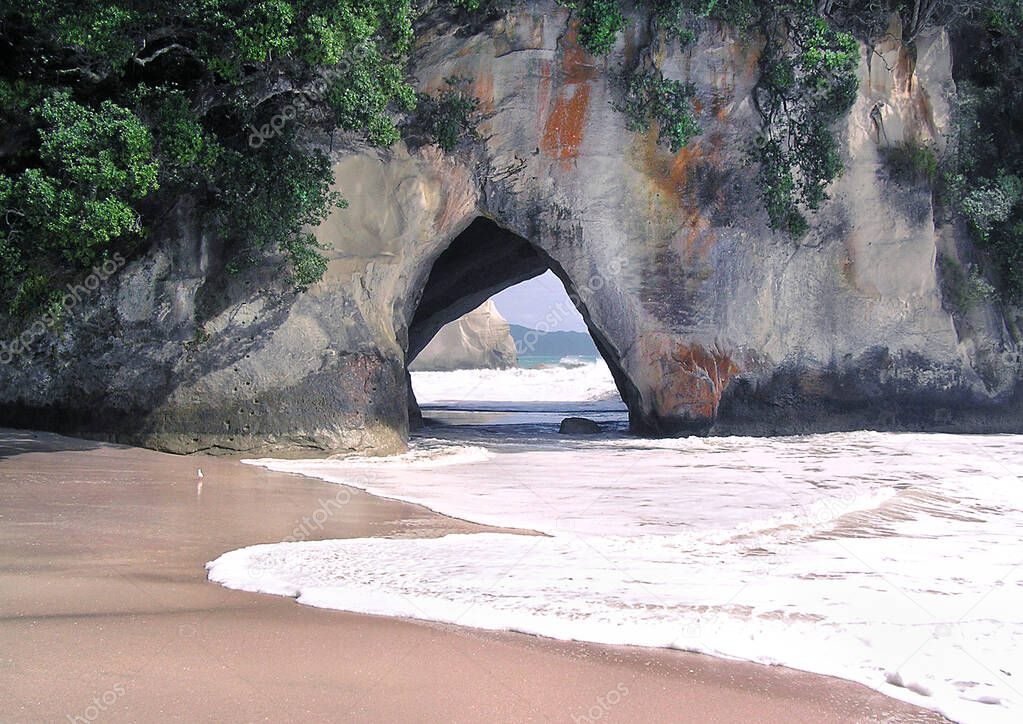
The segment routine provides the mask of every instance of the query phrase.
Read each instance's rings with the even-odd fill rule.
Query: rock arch
[[[600,275],[594,275],[577,282],[561,264],[541,248],[485,216],[477,216],[435,260],[415,301],[415,308],[408,318],[408,340],[405,360],[412,361],[443,326],[475,308],[496,293],[550,270],[562,281],[570,299],[582,316],[599,352],[607,363],[621,395],[629,408],[633,428],[640,431],[649,429],[640,408],[633,410],[640,400],[638,391],[623,367],[618,350],[623,346],[613,344],[594,319],[580,290],[596,297],[612,286],[610,275],[618,271],[613,264]],[[419,416],[411,387],[408,392],[411,421]],[[551,324],[565,311],[553,309]]]
[[[351,204],[316,228],[329,262],[324,280],[300,295],[283,285],[278,262],[229,275],[230,256],[205,229],[186,198],[154,233],[152,250],[120,271],[56,333],[0,369],[0,424],[61,431],[181,452],[205,449],[262,450],[305,448],[386,452],[403,447],[408,434],[406,358],[441,323],[502,285],[551,267],[571,291],[628,405],[634,431],[657,434],[699,431],[779,433],[861,428],[1018,431],[1023,429],[1023,368],[1018,340],[1019,318],[990,303],[964,314],[949,308],[936,269],[937,255],[969,245],[955,228],[935,226],[930,192],[905,190],[891,181],[870,121],[871,110],[883,102],[889,141],[942,142],[953,84],[947,35],[917,39],[912,71],[894,60],[906,51],[894,35],[862,53],[860,95],[838,131],[847,168],[801,243],[770,231],[745,150],[755,134],[756,45],[722,27],[708,27],[691,46],[664,45],[660,60],[665,76],[694,83],[704,133],[675,155],[657,143],[657,129],[635,134],[610,106],[615,94],[606,72],[633,54],[647,25],[640,16],[607,59],[592,59],[576,43],[572,14],[553,0],[537,0],[470,29],[440,25],[414,51],[421,91],[437,90],[452,76],[469,77],[486,116],[478,144],[448,156],[434,148],[373,150],[346,140],[332,146],[339,189]],[[867,63],[878,54],[893,61]]]

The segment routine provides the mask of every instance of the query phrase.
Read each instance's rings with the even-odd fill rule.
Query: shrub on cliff
[[[620,4],[618,0],[582,0],[576,5],[579,19],[578,32],[578,38],[580,45],[593,55],[603,55],[609,53],[616,41],[618,33],[624,28],[625,23]]]
[[[952,305],[954,311],[961,314],[967,313],[979,304],[988,303],[996,297],[996,290],[974,266],[966,270],[954,259],[947,255],[940,255],[938,262],[944,296]]]
[[[477,127],[481,119],[478,100],[469,90],[469,79],[458,77],[445,78],[445,87],[435,94],[418,94],[416,110],[403,126],[403,136],[411,148],[434,142],[445,152],[453,152],[460,144],[480,139]]]
[[[906,185],[931,184],[937,179],[939,171],[939,161],[937,155],[929,146],[913,141],[900,142],[881,148],[882,156],[887,166],[891,178],[898,183]]]
[[[84,266],[94,263],[113,241],[128,233],[142,233],[141,223],[132,205],[157,188],[158,164],[155,160],[153,138],[148,128],[129,110],[105,100],[95,110],[74,101],[67,92],[57,92],[31,110],[37,127],[38,143],[32,165],[16,173],[0,176],[0,204],[7,210],[8,242],[25,256],[24,263],[52,251],[60,254],[66,262]]]
[[[654,121],[659,125],[658,140],[676,153],[688,144],[691,138],[703,132],[692,108],[691,100],[694,94],[693,85],[664,78],[663,74],[658,70],[636,71],[624,80],[624,98],[622,102],[614,104],[614,108],[627,116],[627,126],[631,131],[645,132]]]
[[[771,227],[798,237],[808,230],[807,214],[817,210],[826,199],[828,186],[842,173],[843,165],[831,126],[852,107],[859,84],[855,73],[859,60],[859,46],[852,34],[842,31],[826,14],[824,7],[810,0],[765,1],[761,0],[649,0],[648,4],[656,26],[685,46],[695,38],[695,29],[701,21],[713,20],[733,26],[743,34],[757,33],[766,42],[760,58],[760,75],[753,97],[761,118],[761,131],[750,154],[758,169],[758,179]],[[655,69],[636,74],[626,86],[625,101],[614,106],[629,115],[629,128],[643,131],[649,118],[656,118],[661,128],[660,141],[676,152],[701,130],[689,99],[694,93],[680,83],[671,88],[661,74],[656,60],[647,48],[649,65]]]
[[[976,19],[954,29],[957,60],[955,67],[958,90],[950,152],[943,165],[946,201],[965,219],[978,247],[985,251],[990,262],[987,266],[1006,299],[1023,300],[1023,0],[993,0],[985,4]]]

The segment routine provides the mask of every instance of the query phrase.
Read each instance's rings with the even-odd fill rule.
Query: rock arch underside
[[[199,225],[186,200],[155,234],[153,249],[121,270],[63,330],[0,371],[2,423],[115,439],[176,451],[310,448],[385,452],[402,448],[410,430],[406,364],[441,326],[506,287],[552,268],[565,283],[614,375],[637,433],[710,432],[764,434],[857,429],[1020,430],[1020,351],[1013,335],[1019,321],[990,303],[955,314],[941,293],[936,258],[964,253],[964,235],[952,225],[936,226],[929,190],[895,187],[881,161],[881,143],[908,139],[942,145],[953,91],[950,43],[942,32],[918,41],[915,63],[902,62],[908,50],[891,38],[862,53],[859,98],[838,132],[847,167],[802,242],[770,231],[744,153],[758,126],[750,95],[756,79],[756,48],[723,28],[710,28],[687,51],[664,45],[662,70],[668,77],[694,82],[703,133],[676,155],[657,143],[657,129],[635,134],[612,108],[608,71],[645,42],[646,23],[633,23],[609,58],[596,60],[579,49],[567,9],[538,1],[472,30],[438,27],[422,35],[413,64],[422,91],[438,90],[452,75],[470,78],[485,115],[478,144],[451,155],[432,147],[379,150],[334,143],[335,179],[349,203],[315,230],[330,260],[324,280],[301,294],[284,288],[273,265],[228,275],[226,252]],[[885,141],[874,132],[876,113],[884,113]]]

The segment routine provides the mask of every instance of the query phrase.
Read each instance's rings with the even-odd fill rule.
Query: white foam
[[[305,460],[277,460],[270,458],[241,460],[246,464],[261,466],[285,472],[298,472],[315,477],[329,478],[331,471],[364,468],[371,470],[388,467],[398,469],[430,469],[486,461],[494,456],[484,447],[471,445],[452,445],[440,440],[423,439],[412,444],[406,453],[389,456],[341,456],[323,459]],[[344,478],[330,481],[344,483]]]
[[[534,440],[487,447],[437,439],[417,441],[409,454],[387,460],[259,461],[272,469],[310,474],[483,523],[540,530],[549,536],[455,535],[439,539],[370,539],[263,545],[228,553],[210,564],[210,578],[232,587],[293,596],[310,605],[598,642],[678,648],[793,667],[851,679],[962,721],[1019,721],[1023,710],[1023,518],[1023,437],[851,433],[778,439],[724,438],[647,441],[629,439],[557,440],[539,447]]]
[[[529,369],[520,368],[504,370],[464,370],[449,372],[413,371],[410,377],[419,404],[446,404],[470,402],[533,402],[539,400],[562,402],[620,401],[619,394],[606,364],[602,359],[595,362],[566,357],[561,364]]]

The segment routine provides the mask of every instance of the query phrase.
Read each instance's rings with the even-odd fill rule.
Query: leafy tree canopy
[[[0,147],[0,301],[10,312],[42,302],[67,279],[117,251],[130,251],[170,206],[185,195],[194,198],[208,222],[236,252],[239,264],[259,253],[284,253],[298,287],[316,281],[325,266],[304,226],[315,223],[343,201],[329,190],[331,176],[327,156],[301,140],[303,130],[350,131],[376,145],[388,145],[399,138],[394,112],[413,108],[417,99],[404,74],[414,15],[411,0],[121,0],[4,0],[0,5],[0,95],[4,143]]]

